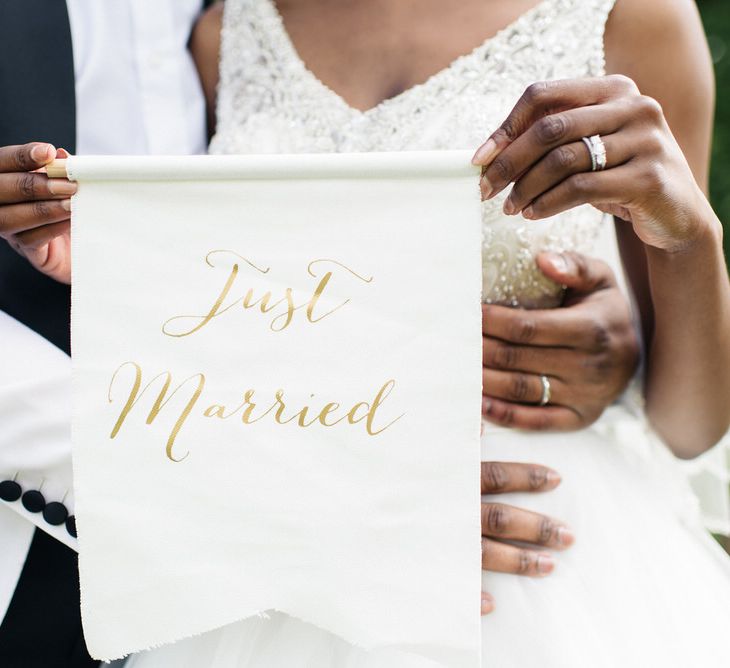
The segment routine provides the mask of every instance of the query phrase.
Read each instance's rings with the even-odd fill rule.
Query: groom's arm
[[[4,354],[0,367],[0,491],[1,503],[73,549],[77,549],[76,538],[70,533],[64,518],[64,508],[69,517],[74,515],[70,438],[70,394],[71,362],[68,356],[34,332],[0,311],[0,340]]]

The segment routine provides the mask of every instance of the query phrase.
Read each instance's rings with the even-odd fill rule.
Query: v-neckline
[[[549,6],[555,0],[541,0],[535,5],[518,16],[511,22],[468,52],[457,57],[441,69],[428,76],[424,81],[413,85],[393,96],[384,99],[375,105],[364,110],[354,107],[342,96],[326,84],[309,68],[300,55],[286,27],[283,17],[274,0],[261,0],[264,8],[269,14],[274,28],[277,32],[286,54],[301,72],[302,76],[328,95],[338,104],[356,117],[365,118],[376,114],[382,110],[398,104],[420,91],[426,91],[448,75],[459,66],[479,56],[484,56],[509,33],[519,29],[526,22]]]

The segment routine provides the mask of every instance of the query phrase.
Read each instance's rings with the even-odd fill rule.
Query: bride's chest
[[[296,48],[281,14],[272,0],[228,0],[224,25],[218,107],[218,131],[210,149],[219,153],[324,152],[474,149],[504,118],[527,86],[533,81],[593,75],[603,71],[602,36],[597,34],[583,5],[572,0],[551,0],[545,1],[466,54],[457,57],[423,80],[424,72],[393,69],[389,77],[379,79],[381,88],[376,91],[373,77],[360,106],[388,97],[363,111],[357,107],[335,80],[346,79],[351,91],[360,86],[363,73],[347,75],[353,52],[344,51],[335,70],[321,75],[308,60],[334,61],[328,49],[342,37],[330,42],[318,56],[313,51],[303,56]],[[370,58],[385,59],[380,53],[360,55],[360,69]],[[354,42],[350,49],[367,50],[367,40]],[[296,28],[297,20],[292,13],[291,31],[306,29],[306,22]],[[410,86],[410,79],[421,77],[421,82]]]
[[[365,0],[344,3],[340,0],[275,0],[274,7],[280,14],[284,28],[295,51],[308,70],[327,87],[335,91],[354,109],[363,110],[375,107],[383,101],[400,95],[444,69],[461,55],[468,54],[536,4],[537,0],[460,0],[456,2],[437,0]]]

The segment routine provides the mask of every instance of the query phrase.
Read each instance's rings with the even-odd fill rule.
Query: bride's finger
[[[481,510],[482,536],[503,540],[516,541],[554,549],[565,549],[574,543],[574,537],[572,533],[565,525],[550,517],[502,503],[482,502]]]
[[[598,104],[613,98],[624,96],[638,96],[639,90],[632,80],[622,75],[611,75],[601,77],[544,81],[531,84],[525,91],[500,127],[478,148],[472,160],[473,164],[487,166],[502,150],[523,133],[540,118],[557,111]]]
[[[561,480],[560,475],[554,470],[542,465],[510,462],[501,462],[491,461],[481,463],[481,494],[499,494],[515,492],[542,492],[549,491],[557,487]]]
[[[518,213],[537,198],[574,174],[592,171],[591,153],[583,140],[560,146],[552,150],[541,160],[516,181],[509,196],[505,201],[503,208],[506,214],[511,215]],[[636,153],[636,143],[629,133],[616,133],[601,137],[606,148],[607,160],[606,169],[615,168],[628,162]]]
[[[529,406],[510,402],[488,396],[482,398],[482,414],[487,421],[500,426],[533,431],[572,431],[583,427],[586,421],[584,417],[568,407],[548,405],[543,407],[537,406]]]
[[[632,168],[633,161],[619,167],[602,172],[586,172],[573,175],[550,190],[544,193],[523,209],[522,214],[525,218],[532,220],[550,217],[586,203],[624,205],[636,190],[644,188],[640,172]],[[651,187],[647,182],[646,187]]]
[[[553,557],[549,554],[537,552],[526,548],[518,547],[489,539],[482,538],[482,570],[536,577],[543,577],[550,574],[554,570],[555,564]]]
[[[608,135],[616,133],[629,118],[623,105],[611,103],[609,104],[583,107],[547,116],[538,121],[495,158],[482,174],[482,196],[487,199],[494,197],[510,183],[519,179],[522,175],[551,151],[557,147],[579,141],[584,137],[597,134]]]
[[[541,376],[537,374],[499,370],[483,368],[482,373],[483,378],[482,383],[484,395],[521,404],[539,404],[543,397],[543,382]],[[565,384],[561,379],[545,375],[550,385],[550,403],[554,406],[569,406]]]

